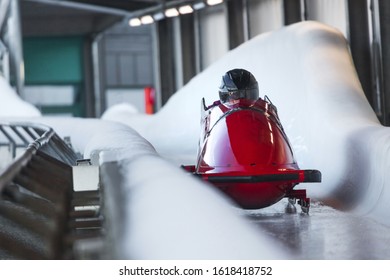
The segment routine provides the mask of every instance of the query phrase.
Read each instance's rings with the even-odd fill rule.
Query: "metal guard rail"
[[[0,124],[0,130],[4,133],[4,127],[6,126],[10,127],[14,132],[16,127],[21,127],[32,136],[30,129],[34,129],[36,132],[40,132],[43,134],[33,142],[28,145],[24,153],[19,157],[14,160],[0,175],[0,192],[2,192],[6,185],[10,183],[13,179],[21,170],[24,167],[30,162],[32,158],[36,153],[39,148],[48,143],[55,134],[54,130],[52,128],[41,125],[15,124]],[[5,135],[11,143],[15,143],[13,138],[7,133],[3,135]],[[14,149],[12,152],[14,157],[15,152]],[[17,146],[14,144],[13,149]],[[21,140],[26,140],[25,138]]]
[[[50,127],[43,125],[20,123],[0,123],[0,136],[9,141],[0,143],[0,147],[8,146],[14,160],[0,172],[0,259],[70,259],[81,258],[82,252],[78,254],[75,250],[77,242],[101,237],[102,229],[102,216],[100,212],[100,191],[87,191],[77,192],[73,191],[72,169],[80,157]],[[26,146],[22,154],[16,157],[16,148],[22,148]],[[81,207],[95,205],[94,210],[76,209]]]

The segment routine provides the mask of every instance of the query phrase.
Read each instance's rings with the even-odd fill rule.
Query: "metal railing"
[[[79,257],[75,252],[75,244],[81,240],[86,240],[100,237],[102,232],[102,217],[99,210],[100,202],[100,191],[87,191],[77,192],[73,190],[72,167],[77,165],[78,155],[49,127],[41,125],[17,123],[7,124],[0,124],[0,148],[7,148],[13,159],[0,173],[0,258],[5,259],[73,259]],[[94,205],[94,208],[86,209],[88,205]]]

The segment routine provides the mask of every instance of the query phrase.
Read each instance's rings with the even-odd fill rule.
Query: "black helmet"
[[[224,103],[233,100],[243,99],[256,100],[259,98],[259,93],[258,84],[255,78],[249,71],[242,69],[234,69],[225,73],[225,74],[222,78],[222,82],[219,88],[219,94],[221,102]]]

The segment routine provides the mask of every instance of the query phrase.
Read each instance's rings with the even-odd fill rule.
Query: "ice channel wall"
[[[177,163],[188,163],[194,160],[199,133],[200,101],[203,96],[210,103],[216,99],[221,76],[229,69],[238,67],[249,69],[259,81],[261,95],[267,94],[278,108],[281,119],[295,151],[295,155],[301,168],[315,168],[321,170],[324,183],[307,186],[310,195],[337,206],[350,208],[362,215],[366,215],[386,224],[390,224],[389,219],[389,156],[390,130],[379,124],[362,91],[345,38],[337,30],[315,22],[305,22],[293,25],[274,32],[261,35],[238,47],[197,76],[173,96],[162,110],[154,116],[141,116],[114,108],[106,112],[104,119],[125,123],[126,126],[98,120],[30,118],[40,116],[37,111],[7,92],[2,95],[1,109],[2,117],[29,116],[29,121],[45,123],[51,126],[62,136],[71,136],[77,148],[88,157],[101,152],[101,164],[117,162],[120,173],[128,182],[128,191],[122,198],[131,200],[124,210],[130,226],[123,228],[121,237],[125,244],[132,244],[131,250],[124,250],[122,257],[147,258],[221,258],[220,252],[224,252],[224,258],[288,258],[277,246],[255,232],[251,226],[232,212],[229,201],[215,193],[212,189],[190,179],[174,165],[168,164],[159,155],[173,160]],[[211,250],[201,250],[202,246],[210,245]],[[181,201],[192,201],[189,205],[183,205]],[[238,241],[240,246],[241,250],[233,243]],[[149,142],[140,137],[138,133],[145,137]],[[176,243],[184,246],[173,247]],[[239,231],[231,232],[232,227]],[[226,223],[219,220],[232,221]]]
[[[323,182],[319,185],[307,185],[309,195],[343,209],[352,209],[362,215],[368,215],[383,223],[390,224],[389,214],[390,188],[389,160],[390,130],[379,123],[364,94],[351,57],[348,44],[342,33],[335,29],[317,22],[308,21],[292,25],[273,32],[258,36],[236,48],[194,78],[173,96],[159,113],[152,117],[136,116],[114,107],[106,112],[102,118],[123,122],[134,128],[143,136],[150,141],[160,154],[182,161],[194,161],[199,132],[200,101],[203,96],[209,104],[218,98],[217,90],[222,74],[233,68],[244,68],[252,72],[259,82],[260,95],[268,95],[278,109],[281,120],[294,149],[296,158],[301,168],[318,169],[323,173]]]

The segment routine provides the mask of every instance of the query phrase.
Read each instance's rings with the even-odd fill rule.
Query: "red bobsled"
[[[306,182],[321,182],[321,173],[317,170],[300,170],[294,157],[292,149],[279,119],[276,107],[271,103],[267,96],[263,99],[259,98],[255,101],[240,99],[233,105],[217,101],[207,108],[204,99],[202,101],[203,113],[201,121],[201,135],[199,143],[198,157],[196,166],[184,166],[185,169],[211,183],[228,195],[241,207],[247,209],[257,209],[267,207],[286,197],[292,202],[298,200],[303,212],[309,212],[310,200],[306,195],[306,190],[302,189],[296,190],[292,189],[299,183]]]

